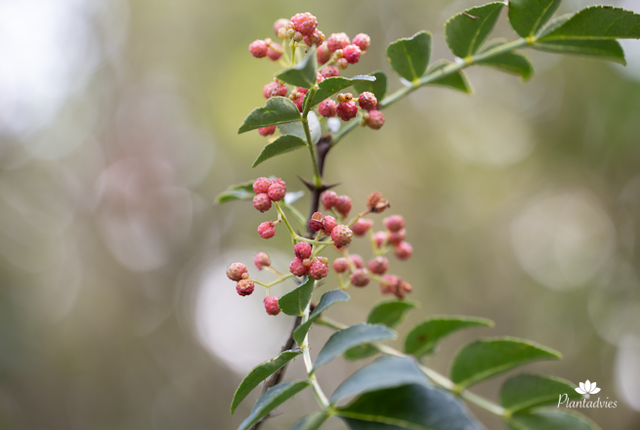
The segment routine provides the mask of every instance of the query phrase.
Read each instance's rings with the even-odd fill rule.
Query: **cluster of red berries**
[[[272,207],[272,202],[276,202],[282,200],[286,194],[286,184],[282,179],[278,178],[271,180],[265,177],[259,177],[254,183],[252,188],[256,195],[253,199],[253,207],[261,212],[267,211]],[[259,224],[258,231],[262,238],[269,239],[275,235],[275,224],[272,220]]]
[[[254,281],[250,279],[247,268],[243,263],[236,262],[227,267],[226,275],[229,279],[237,282],[236,287],[237,293],[241,296],[247,296],[253,293],[255,285]],[[278,304],[278,297],[267,296],[263,301],[267,314],[275,316],[281,312]],[[270,267],[271,263],[270,257],[265,252],[258,252],[254,257],[254,263],[258,270],[261,270],[265,267]]]
[[[368,126],[373,129],[379,129],[383,126],[385,119],[384,115],[380,111],[376,109],[378,102],[376,96],[370,92],[364,92],[359,95],[357,106],[351,93],[341,94],[337,94],[337,102],[329,98],[320,103],[318,107],[319,114],[325,117],[330,117],[337,116],[344,121],[349,121],[357,115],[359,105],[361,109],[366,111],[363,116],[363,124]]]
[[[374,234],[374,238],[377,248],[381,249],[386,245],[392,245],[395,256],[401,260],[406,260],[412,256],[413,250],[411,244],[405,241],[406,236],[405,221],[403,217],[399,215],[392,215],[384,220],[386,228],[386,231],[379,231]]]
[[[371,39],[367,34],[361,33],[355,36],[352,42],[346,33],[334,33],[323,43],[318,47],[317,54],[317,59],[319,64],[327,64],[325,63],[335,64],[339,68],[343,70],[347,68],[349,64],[354,64],[358,62],[361,55],[365,55],[371,43]]]

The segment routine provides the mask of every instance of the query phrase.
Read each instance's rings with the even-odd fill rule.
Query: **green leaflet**
[[[456,15],[449,19],[445,24],[445,35],[448,46],[455,55],[461,58],[466,58],[476,53],[480,48],[494,27],[504,3],[496,2],[469,9],[462,13]]]

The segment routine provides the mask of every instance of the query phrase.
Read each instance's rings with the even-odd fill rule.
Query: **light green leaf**
[[[424,430],[481,430],[485,428],[473,418],[459,399],[449,392],[439,388],[415,384],[365,393],[347,407],[337,408],[336,412],[352,430],[394,430],[401,429]]]
[[[522,37],[527,37],[535,35],[549,20],[560,4],[562,0],[509,0],[509,10],[508,14],[510,23],[513,29]]]
[[[396,333],[392,330],[382,325],[358,324],[335,333],[331,336],[319,353],[314,364],[312,371],[329,362],[350,348],[367,343],[392,339],[396,339]]]
[[[408,357],[382,356],[366,366],[358,370],[343,382],[333,393],[330,400],[332,405],[344,399],[349,397],[383,389],[399,387],[400,386],[414,384],[429,386],[430,384],[424,373],[417,366],[415,360]]]
[[[445,24],[445,35],[448,46],[455,55],[461,58],[466,58],[476,53],[489,35],[496,23],[504,3],[500,2],[496,2],[469,9],[462,13],[456,15],[449,19]]]
[[[327,78],[318,84],[318,89],[310,104],[310,109],[333,95],[349,87],[359,83],[364,83],[371,84],[375,82],[376,78],[377,77],[365,75],[359,75],[352,78],[341,77],[339,76]]]
[[[252,199],[255,195],[252,188],[254,180],[230,186],[224,191],[216,196],[214,200],[215,204],[220,204],[236,200],[248,200]]]
[[[299,392],[311,385],[306,381],[296,381],[278,384],[268,389],[257,401],[252,410],[250,415],[239,426],[238,430],[246,430],[253,426],[258,421],[263,418],[276,408]]]
[[[232,415],[237,407],[248,394],[264,380],[288,363],[290,361],[302,353],[301,349],[284,351],[277,357],[262,363],[252,369],[248,375],[243,380],[235,392],[230,409]]]
[[[562,411],[555,408],[551,409],[544,409],[530,413],[515,414],[507,420],[509,427],[513,430],[602,430],[598,425],[583,415],[572,411]]]
[[[330,291],[323,294],[318,304],[310,315],[308,321],[298,327],[294,332],[293,338],[298,345],[302,345],[305,337],[312,324],[320,315],[324,311],[335,303],[348,301],[351,297],[345,292],[339,289]]]
[[[511,51],[483,60],[476,62],[480,65],[484,65],[496,68],[500,70],[520,76],[524,82],[528,81],[533,75],[534,69],[529,59],[524,53],[516,51]],[[482,50],[482,52],[485,52],[495,48],[507,42],[507,39],[497,39],[488,42]]]
[[[315,430],[319,429],[324,422],[329,418],[328,414],[322,411],[316,411],[303,418],[294,424],[289,430]]]
[[[460,388],[464,388],[508,370],[535,360],[550,359],[561,359],[561,353],[527,340],[506,337],[504,338],[486,338],[475,341],[465,346],[459,351],[454,359],[451,370],[451,378]]]
[[[435,316],[414,327],[407,336],[405,343],[405,353],[413,355],[419,358],[425,355],[433,352],[436,345],[440,340],[456,331],[466,328],[483,326],[492,327],[494,323],[488,319],[459,316]]]
[[[310,301],[314,289],[315,281],[313,278],[307,276],[304,282],[292,290],[287,293],[278,300],[278,304],[281,310],[286,314],[292,316],[303,316],[306,308]]]
[[[386,94],[387,88],[387,77],[385,73],[381,71],[376,71],[370,74],[376,78],[376,80],[372,82],[370,81],[365,81],[354,84],[354,88],[359,94],[366,91],[372,92],[380,102]]]
[[[540,41],[575,39],[584,40],[594,40],[628,38],[640,38],[640,16],[634,12],[608,6],[594,6],[580,10],[552,31],[543,31],[544,36],[538,37]]]
[[[291,68],[279,72],[276,76],[279,79],[289,84],[308,89],[315,85],[317,76],[317,67],[316,50],[315,46],[312,46],[304,58],[298,64]]]
[[[424,31],[417,33],[410,38],[403,38],[389,44],[386,49],[386,54],[390,67],[400,76],[408,81],[413,82],[422,76],[426,69],[429,61],[431,50],[431,34]]]
[[[374,306],[370,312],[368,317],[367,322],[371,324],[383,324],[391,328],[397,327],[404,319],[408,311],[417,307],[419,303],[415,302],[402,300],[395,300],[393,301],[388,301],[379,303]]]
[[[617,40],[587,40],[565,39],[555,39],[557,40],[538,41],[531,46],[535,49],[541,51],[559,54],[569,54],[586,56],[592,58],[610,61],[625,65],[626,63],[624,52],[620,44]]]
[[[427,85],[443,86],[469,94],[473,92],[465,74],[461,71],[454,72],[455,73],[438,78],[435,76]],[[430,77],[437,74],[437,72],[452,63],[445,60],[439,60],[429,66],[426,74]]]
[[[503,384],[500,393],[500,402],[504,408],[513,413],[523,410],[545,405],[557,403],[560,395],[567,394],[568,399],[578,399],[583,397],[575,391],[576,386],[569,381],[558,378],[531,374],[520,374],[509,379]]]
[[[272,142],[266,145],[253,163],[252,167],[255,167],[268,159],[306,146],[305,142],[296,136],[290,135],[282,135]]]
[[[297,121],[301,121],[301,116],[295,104],[287,98],[283,97],[273,97],[268,99],[264,107],[254,109],[245,119],[238,131],[238,134],[264,127],[274,125]]]

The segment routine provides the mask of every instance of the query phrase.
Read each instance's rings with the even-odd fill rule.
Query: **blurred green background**
[[[260,1],[229,2],[197,0],[0,0],[0,8],[0,344],[0,429],[157,430],[234,429],[246,417],[258,394],[254,392],[231,417],[228,409],[234,390],[250,367],[277,354],[292,323],[287,316],[269,317],[263,312],[261,291],[241,299],[223,273],[233,260],[250,264],[255,251],[269,251],[276,267],[285,270],[291,256],[284,233],[267,242],[257,236],[255,227],[268,218],[243,202],[214,207],[212,198],[229,185],[266,175],[282,176],[290,190],[303,189],[296,176],[310,177],[308,154],[302,150],[249,168],[266,141],[256,133],[235,134],[246,113],[265,102],[260,92],[279,66],[250,57],[246,46],[256,38],[272,37],[272,22],[308,10],[317,16],[323,32],[369,33],[373,41],[368,53],[347,75],[388,69],[383,53],[387,43],[426,28],[434,34],[434,59],[450,57],[441,29],[448,16],[481,3],[477,0]],[[361,207],[370,191],[381,191],[407,220],[408,239],[416,251],[409,262],[393,261],[391,270],[414,284],[412,299],[422,303],[401,328],[401,333],[430,314],[464,314],[491,318],[497,327],[455,334],[428,363],[442,373],[461,344],[482,335],[511,335],[530,339],[562,351],[563,361],[530,365],[527,370],[554,374],[577,383],[589,379],[603,389],[598,396],[618,401],[618,409],[582,410],[606,429],[640,429],[640,259],[637,242],[640,237],[640,41],[625,41],[628,67],[531,51],[537,74],[530,83],[479,66],[467,72],[476,93],[472,97],[441,88],[423,89],[385,111],[387,122],[381,130],[357,129],[329,156],[325,178]],[[328,313],[347,323],[361,322],[380,295],[373,285],[351,292],[352,302],[338,305]],[[307,391],[288,404],[263,430],[287,428],[316,403]],[[361,364],[336,360],[318,373],[327,393]],[[478,385],[477,392],[495,399],[503,377]],[[596,2],[565,0],[559,13],[570,12]],[[319,346],[332,332],[315,327],[311,341]],[[501,20],[494,35],[515,38],[505,19]],[[304,375],[299,359],[289,368],[289,380]],[[639,11],[640,2],[615,0],[608,3]],[[505,426],[473,409],[494,430]],[[337,419],[322,428],[346,429]],[[368,258],[364,243],[353,246]],[[336,287],[330,274],[324,289]],[[390,75],[391,91],[401,85]],[[307,197],[298,204],[306,214]]]

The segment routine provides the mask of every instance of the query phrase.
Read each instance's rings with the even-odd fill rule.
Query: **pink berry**
[[[316,82],[318,83],[322,82],[325,78],[320,72],[317,72],[316,77]]]
[[[263,87],[263,96],[267,99],[277,96],[285,97],[288,91],[286,85],[276,82],[272,82],[267,84]]]
[[[282,46],[276,43],[271,43],[267,51],[267,55],[271,61],[278,61],[283,54],[283,50]]]
[[[387,240],[387,233],[383,231],[379,231],[374,234],[374,240],[378,249],[380,249]]]
[[[292,261],[289,266],[289,271],[296,276],[303,276],[307,274],[308,272],[308,267],[303,264],[303,260],[300,259],[296,257]]]
[[[260,135],[264,137],[274,134],[276,130],[276,126],[274,124],[273,126],[269,126],[260,128],[258,130]]]
[[[314,279],[318,280],[323,278],[327,276],[328,272],[328,265],[318,260],[313,260],[309,269],[309,276]]]
[[[266,56],[267,54],[268,47],[265,41],[263,40],[256,40],[249,45],[249,50],[252,56],[256,58],[262,58]]]
[[[394,248],[394,253],[397,258],[401,260],[405,260],[410,258],[413,252],[413,249],[411,245],[407,242],[402,241],[397,245]]]
[[[286,193],[286,185],[282,182],[274,182],[270,186],[268,190],[268,197],[273,201],[280,201],[285,197]]]
[[[325,40],[325,35],[320,31],[316,29],[310,36],[305,35],[303,38],[303,42],[309,47],[313,45],[317,46],[317,47],[323,44]]]
[[[303,112],[303,103],[305,95],[305,94],[297,92],[294,92],[290,97],[290,98],[294,103],[300,112]]]
[[[309,221],[309,227],[312,231],[316,231],[316,232],[324,229],[324,226],[325,218],[323,214],[319,212],[315,212]]]
[[[350,40],[348,36],[344,33],[333,33],[327,40],[327,47],[330,52],[334,52],[339,49],[343,49],[345,47],[350,44]]]
[[[384,221],[386,227],[389,231],[393,232],[397,232],[404,228],[405,226],[405,222],[404,218],[400,215],[392,215],[392,216],[385,218]]]
[[[346,217],[349,213],[352,208],[352,203],[351,198],[345,195],[338,197],[335,207],[338,212]]]
[[[269,267],[271,265],[271,261],[269,255],[264,252],[258,252],[254,257],[254,263],[258,270],[262,270],[264,266],[265,267]]]
[[[331,99],[326,99],[319,104],[318,109],[319,114],[324,117],[331,118],[329,117],[334,117],[336,114],[337,107],[336,102]]]
[[[382,277],[382,281],[380,284],[380,290],[382,294],[394,294],[401,281],[401,279],[396,275],[389,274]]]
[[[296,257],[302,260],[309,258],[310,258],[312,251],[312,247],[309,243],[305,242],[299,242],[301,243],[297,243],[294,247],[294,253]]]
[[[330,235],[335,227],[337,226],[337,222],[335,218],[332,216],[325,216],[324,224],[324,228],[323,229],[325,233],[325,234]]]
[[[366,120],[366,125],[371,128],[375,130],[379,129],[383,126],[385,121],[385,117],[383,113],[378,110],[372,110],[368,112],[368,116]]]
[[[343,48],[343,58],[345,58],[349,64],[353,64],[358,63],[361,53],[361,49],[356,45],[347,45],[347,46]]]
[[[341,70],[345,70],[347,69],[349,64],[346,58],[340,58],[336,60],[336,66]]]
[[[264,302],[265,309],[268,315],[274,316],[279,314],[280,313],[280,309],[278,303],[278,297],[265,297],[263,302]]]
[[[365,91],[359,95],[358,102],[359,106],[363,109],[369,111],[375,109],[377,105],[377,98],[373,93]]]
[[[245,278],[244,274],[248,274],[248,270],[244,264],[239,262],[235,262],[228,266],[226,274],[229,279],[233,281],[239,281]]]
[[[406,229],[402,229],[396,232],[391,232],[389,233],[387,238],[387,242],[393,244],[393,245],[397,245],[401,242],[406,238]]]
[[[333,239],[334,244],[338,249],[349,244],[352,239],[353,233],[349,227],[345,225],[338,225],[332,230],[331,237],[332,241]]]
[[[351,254],[349,257],[351,261],[355,266],[357,268],[363,268],[364,266],[364,261],[362,257],[360,255],[356,254]]]
[[[270,185],[271,185],[271,180],[265,177],[261,177],[257,178],[252,187],[253,187],[253,191],[257,194],[263,193],[267,193]]]
[[[275,35],[279,37],[281,33],[279,33],[282,28],[286,29],[287,26],[289,22],[289,20],[282,18],[275,21],[273,28]]]
[[[272,204],[270,199],[267,193],[261,193],[256,195],[253,199],[253,204],[254,208],[262,212],[268,211],[271,207]]]
[[[342,257],[335,259],[333,263],[333,269],[338,273],[342,273],[346,272],[349,268],[349,264],[346,258]]]
[[[351,274],[350,279],[353,286],[359,287],[363,287],[369,284],[370,280],[370,275],[366,269],[357,269]]]
[[[325,42],[319,46],[316,54],[318,63],[322,65],[329,61],[331,57],[331,51],[328,50],[327,46],[327,42]]]
[[[333,207],[337,204],[338,199],[338,195],[333,191],[328,190],[330,191],[325,191],[321,196],[321,201],[325,209],[326,210],[327,210]]]
[[[260,224],[258,228],[258,231],[261,237],[265,239],[269,239],[275,235],[275,226],[274,222],[270,221],[268,221]]]
[[[366,51],[370,45],[371,41],[370,37],[366,34],[362,33],[358,33],[353,39],[353,44],[358,46],[362,51]]]
[[[306,13],[299,13],[295,15],[291,18],[291,23],[293,24],[293,28],[298,32],[302,33],[303,35],[310,36],[313,34],[317,26],[317,18],[307,11]]]
[[[373,220],[369,219],[361,218],[355,223],[351,226],[351,229],[356,236],[362,236],[373,226],[374,222]]]
[[[344,121],[348,121],[356,116],[357,112],[357,107],[356,103],[352,100],[348,101],[345,101],[338,104],[336,111],[338,117]]]
[[[326,78],[339,76],[340,73],[338,68],[335,66],[326,66],[322,69],[321,74]]]
[[[276,178],[272,180],[272,184],[277,183],[279,183],[280,184],[286,188],[286,185],[285,181],[280,178]]]
[[[378,256],[368,261],[367,268],[373,273],[380,275],[385,274],[388,269],[389,262],[387,258],[382,256]]]
[[[242,279],[237,283],[236,288],[237,293],[242,296],[246,296],[251,295],[254,290],[254,282],[248,279]]]

